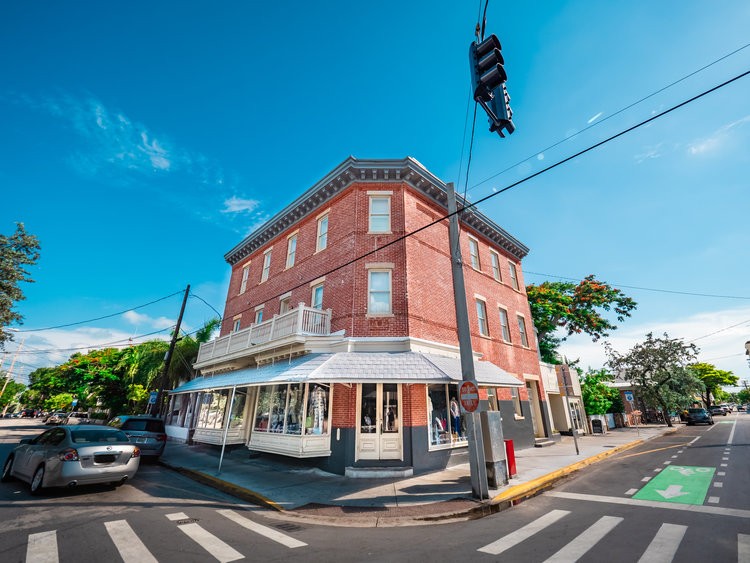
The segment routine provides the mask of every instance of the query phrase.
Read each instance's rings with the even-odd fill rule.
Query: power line
[[[661,289],[627,285],[621,284],[614,282],[609,282],[610,284],[619,288],[624,288],[655,292],[676,294],[693,296],[719,298],[745,300],[750,300],[750,297],[712,294],[701,293],[672,290]],[[536,275],[539,276],[564,280],[575,281],[579,281],[575,278],[562,276],[535,272],[524,270],[524,274]]]
[[[121,315],[127,312],[146,307],[174,296],[175,295],[183,293],[183,289],[176,292],[145,304],[130,308],[120,312],[91,319],[70,323],[48,327],[33,329],[20,330],[14,331],[21,333],[36,332],[69,327],[105,319]]]
[[[118,340],[106,343],[83,346],[77,347],[49,349],[43,350],[37,349],[24,351],[23,349],[17,353],[21,354],[47,354],[59,352],[90,349],[99,349],[112,346],[132,344],[134,339],[139,339],[161,333],[165,331],[174,329],[174,325],[148,333]],[[2,354],[9,354],[14,351],[3,351]]]
[[[408,233],[401,235],[378,247],[302,282],[281,293],[271,296],[269,300],[279,298],[290,291],[309,285],[313,281],[321,277],[329,275],[407,239],[449,218],[453,215],[462,213],[466,210],[475,207],[499,195],[573,160],[650,123],[739,80],[750,74],[750,69],[673,106],[600,141],[565,158],[523,178],[474,202],[463,201],[463,206],[455,212],[436,219]],[[252,310],[254,305],[236,312],[240,314]]]
[[[700,68],[630,104],[572,134],[567,136],[547,147],[538,151],[531,155],[473,185],[468,191],[470,191],[526,162],[535,158],[540,154],[555,148],[582,133],[605,122],[614,117],[691,77],[733,55],[749,47],[750,47],[750,42]]]
[[[742,325],[748,323],[750,323],[750,319],[738,323],[724,328],[723,328],[711,333],[693,339],[687,342],[691,343],[725,331]]]
[[[223,320],[223,315],[215,308],[209,303],[199,296],[198,295],[191,292],[190,297],[193,297],[201,301],[206,305],[212,309],[219,317],[219,321]]]

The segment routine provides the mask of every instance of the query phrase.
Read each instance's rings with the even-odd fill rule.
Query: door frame
[[[355,461],[366,460],[376,461],[385,460],[403,460],[403,434],[404,430],[403,419],[403,393],[402,384],[385,382],[386,383],[370,383],[376,386],[376,418],[375,422],[376,430],[375,434],[361,433],[362,419],[362,383],[357,384],[356,401],[355,440]],[[383,410],[383,384],[396,385],[398,406],[396,417],[399,432],[386,434],[382,432],[383,424],[382,414]],[[390,455],[384,452],[384,442],[387,438],[393,441],[394,437],[398,441],[397,448],[398,452]],[[373,442],[376,447],[372,455],[368,452],[363,452],[362,445],[367,442]]]

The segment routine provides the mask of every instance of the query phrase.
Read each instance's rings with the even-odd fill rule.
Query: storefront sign
[[[465,411],[470,412],[474,412],[479,405],[479,395],[477,386],[472,381],[464,381],[461,385],[459,391],[459,399],[461,404]]]

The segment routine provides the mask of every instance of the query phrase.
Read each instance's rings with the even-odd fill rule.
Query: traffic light
[[[504,60],[501,53],[501,45],[499,39],[493,34],[480,43],[470,43],[470,68],[472,83],[473,98],[483,107],[489,118],[491,131],[497,131],[502,138],[504,129],[510,134],[516,129],[511,121],[512,113],[509,103],[510,99],[505,84],[507,77],[504,67]]]

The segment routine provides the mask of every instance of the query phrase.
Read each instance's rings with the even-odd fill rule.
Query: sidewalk
[[[636,428],[611,429],[606,435],[587,435],[578,437],[580,455],[576,455],[573,437],[565,436],[554,446],[516,451],[517,476],[511,479],[508,485],[490,492],[490,498],[481,502],[472,498],[468,464],[407,478],[349,478],[302,466],[296,460],[265,455],[253,456],[245,447],[226,449],[220,473],[218,471],[220,448],[203,445],[190,445],[169,441],[160,463],[192,478],[252,503],[274,509],[288,518],[303,518],[321,524],[355,526],[405,525],[457,518],[466,519],[480,517],[507,506],[514,501],[532,496],[578,469],[670,431],[669,427],[656,425]]]

